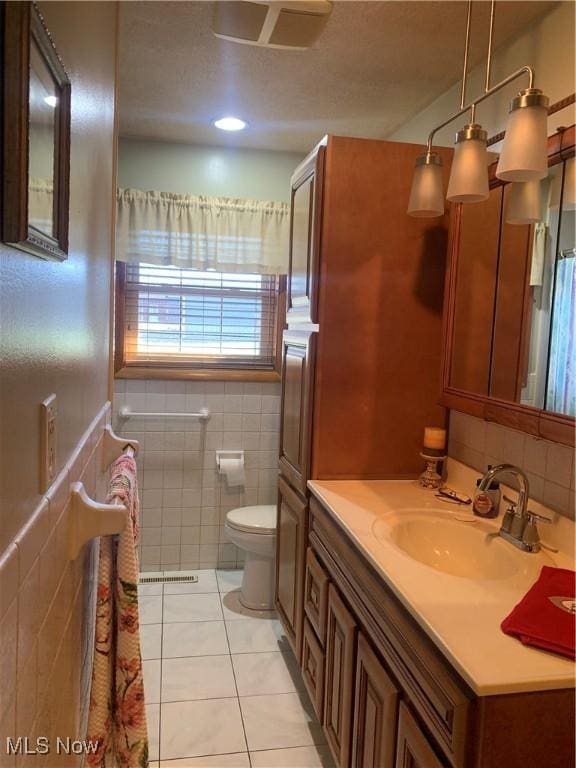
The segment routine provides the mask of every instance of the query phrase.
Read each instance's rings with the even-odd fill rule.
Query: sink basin
[[[412,558],[434,569],[451,575],[474,579],[505,579],[513,576],[523,567],[522,553],[517,553],[492,530],[474,518],[450,518],[445,515],[427,512],[397,514],[374,521],[372,528],[375,538],[390,542]]]

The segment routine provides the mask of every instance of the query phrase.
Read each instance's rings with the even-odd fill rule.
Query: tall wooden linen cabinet
[[[304,582],[308,527],[308,479],[356,479],[411,478],[422,472],[421,447],[424,425],[443,425],[446,414],[437,403],[441,390],[442,310],[448,219],[414,219],[405,214],[415,160],[422,150],[418,145],[330,136],[325,138],[296,170],[292,178],[290,255],[287,285],[287,328],[283,336],[283,357],[277,552],[276,606],[288,638],[299,661],[302,653]],[[451,151],[444,152],[445,173],[449,170]]]

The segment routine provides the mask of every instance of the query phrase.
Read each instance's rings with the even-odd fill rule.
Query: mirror
[[[560,225],[554,263],[550,265],[551,294],[550,299],[551,313],[551,326],[546,385],[545,410],[576,416],[576,261],[576,163],[575,158],[570,158],[564,165],[561,200]],[[557,199],[556,191],[560,186],[559,182],[555,189],[552,184],[550,210],[552,215],[557,215],[555,207]]]
[[[6,243],[40,257],[62,260],[67,257],[68,234],[70,128],[70,83],[38,8],[34,3],[3,3],[4,24],[3,93],[4,120],[2,227],[2,238]]]
[[[516,192],[511,184],[494,183],[487,201],[456,207],[453,213],[452,246],[452,265],[446,383],[450,389],[482,398],[491,398],[569,416],[576,416],[576,360],[575,183],[575,161],[573,157],[551,167],[548,177],[541,182],[533,197],[537,220],[532,224],[511,223],[515,218]]]
[[[29,103],[29,135],[28,202],[28,224],[52,238],[55,229],[54,222],[53,199],[55,147],[55,115],[58,104],[57,87],[36,43],[33,39],[30,50]]]

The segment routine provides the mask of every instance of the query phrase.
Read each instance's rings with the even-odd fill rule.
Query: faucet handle
[[[514,501],[514,500],[505,495],[503,495],[503,499],[508,503],[509,507],[507,511],[507,512],[511,512],[515,514],[519,514],[518,513],[517,511],[518,501]]]
[[[529,522],[532,523],[540,522],[548,524],[552,524],[553,521],[547,517],[531,511],[527,511],[527,517]]]

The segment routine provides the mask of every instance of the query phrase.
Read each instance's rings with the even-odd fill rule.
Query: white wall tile
[[[527,435],[525,440],[524,467],[526,471],[543,478],[546,473],[546,461],[549,442]]]
[[[141,566],[143,570],[209,567],[222,563],[230,567],[241,561],[243,555],[225,538],[224,527],[227,511],[238,506],[276,502],[280,384],[276,383],[238,382],[168,382],[151,380],[128,382],[116,385],[115,408],[126,400],[134,410],[167,412],[196,411],[205,406],[212,410],[211,419],[205,424],[193,419],[163,418],[145,418],[116,422],[116,428],[123,435],[131,434],[141,441],[139,464],[142,515]],[[221,448],[246,451],[247,476],[245,488],[227,488],[225,481],[216,472],[215,451]]]
[[[531,496],[564,515],[574,516],[574,494],[570,489],[574,482],[574,452],[572,448],[549,441],[541,440],[517,431],[452,411],[450,421],[449,455],[481,471],[489,465],[505,462],[514,464],[524,469],[529,479]],[[484,435],[484,447],[482,448],[482,435]]]

